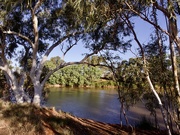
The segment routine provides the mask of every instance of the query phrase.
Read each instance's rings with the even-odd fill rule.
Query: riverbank
[[[50,89],[50,88],[92,88],[92,87],[74,87],[72,86],[72,87],[63,86],[64,85],[54,84],[52,85],[52,84],[47,84],[45,85],[45,89]],[[94,87],[93,88],[94,88]]]
[[[110,85],[107,83],[108,84],[103,84],[99,85],[101,84],[97,85],[85,86],[68,86],[57,84],[48,84],[48,82],[45,86],[45,88],[55,88],[53,87],[58,88],[104,88],[117,89],[117,86],[115,85]]]
[[[71,114],[60,111],[58,113],[54,108],[50,108],[42,107],[40,108],[31,104],[29,104],[17,105],[6,102],[0,102],[0,135],[8,135],[12,134],[17,135],[25,135],[23,134],[30,135],[84,135],[153,135],[165,135],[165,131],[148,131],[137,129],[131,130],[133,129],[123,126],[121,126],[117,124],[109,124],[101,122],[94,121],[89,119],[84,119],[73,116]]]

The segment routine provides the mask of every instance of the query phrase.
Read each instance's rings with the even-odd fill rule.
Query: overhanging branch
[[[153,22],[149,20],[147,16],[143,15],[142,15],[138,12],[134,10],[131,6],[132,5],[130,5],[126,2],[124,3],[128,6],[129,10],[130,10],[140,17],[141,19],[149,23],[155,27],[156,27],[163,32],[169,36],[173,37],[169,34],[169,32],[165,30],[158,25],[157,25]]]
[[[48,57],[50,53],[51,53],[53,49],[59,45],[69,37],[71,37],[82,34],[85,32],[83,31],[78,32],[80,31],[72,33],[65,35],[67,36],[64,36],[56,42],[46,51],[45,56],[47,56]]]
[[[15,35],[25,40],[33,47],[33,43],[28,37],[16,32],[9,30],[7,31],[3,31],[4,34]]]
[[[96,52],[93,52],[89,54],[88,54],[80,61],[70,62],[66,62],[62,63],[54,69],[50,71],[49,72],[41,83],[42,87],[45,83],[54,72],[58,71],[58,70],[71,65],[83,64],[87,64],[92,66],[96,66],[94,65],[89,63],[85,61],[86,59],[93,55],[98,53],[98,51],[94,51]],[[97,66],[99,65],[95,65]]]

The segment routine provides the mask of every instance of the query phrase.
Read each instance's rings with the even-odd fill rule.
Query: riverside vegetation
[[[98,77],[94,74],[95,66],[99,66],[100,71],[104,67],[109,68],[102,75],[109,74],[110,78],[106,76],[101,76],[101,78],[113,80],[117,88],[120,106],[120,113],[126,120],[126,125],[130,127],[126,114],[126,108],[141,100],[154,117],[156,124],[157,120],[156,108],[160,110],[164,120],[164,124],[168,135],[172,135],[174,128],[180,133],[180,89],[179,80],[180,76],[179,67],[180,43],[179,28],[180,3],[179,0],[118,0],[37,0],[1,0],[0,5],[0,71],[6,81],[0,87],[4,87],[1,92],[4,100],[7,99],[18,104],[31,103],[40,107],[43,103],[45,94],[44,89],[45,85],[48,80],[52,83],[56,83],[67,86],[88,86],[93,79],[92,85],[98,85],[105,80],[97,81]],[[70,51],[76,47],[80,50],[81,47],[87,51],[83,53],[81,60],[68,62],[64,61],[64,57],[72,52]],[[54,50],[60,52],[61,60],[54,61],[55,66],[50,69],[46,68],[49,56]],[[126,61],[121,58],[121,54],[128,54],[129,50],[135,56]],[[80,71],[80,76],[77,72],[65,71],[73,65],[75,65],[73,68]],[[88,60],[95,55],[100,56],[95,63]],[[83,70],[79,70],[78,64],[84,64]],[[59,72],[60,76],[56,78],[55,71]],[[87,72],[91,73],[86,77]],[[158,123],[154,126],[158,127]]]

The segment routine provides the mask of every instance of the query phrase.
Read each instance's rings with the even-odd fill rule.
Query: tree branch
[[[170,15],[170,14],[166,9],[159,5],[157,1],[153,3],[153,7],[154,6],[159,10],[163,12],[169,19]]]
[[[63,58],[70,49],[71,51],[71,48],[75,46],[75,44],[76,46],[78,41],[76,41],[76,42],[72,44],[64,51],[63,50],[63,45],[61,49],[61,50],[63,53]]]
[[[34,10],[34,12],[39,8],[43,1],[44,0],[38,0],[38,1],[35,6],[33,10]]]
[[[31,9],[32,20],[33,24],[34,37],[33,52],[32,65],[30,73],[30,75],[33,79],[33,76],[35,76],[35,69],[37,65],[37,60],[36,62],[38,49],[39,43],[39,38],[38,23],[38,19],[35,12],[36,12],[36,11],[39,7],[41,4],[43,0],[38,0],[38,1],[35,6],[34,9]],[[36,77],[39,76],[38,74]]]
[[[83,31],[79,31],[77,32],[68,34],[65,36],[64,36],[56,42],[46,51],[45,55],[48,57],[48,56],[55,47],[56,47],[69,37],[70,37],[82,34],[85,32]]]
[[[147,16],[143,15],[140,14],[136,11],[126,2],[125,3],[131,11],[138,15],[141,19],[149,23],[155,27],[156,27],[163,32],[169,36],[173,37],[169,34],[169,32],[163,29],[158,25],[157,25],[153,22],[149,20]]]
[[[33,43],[28,37],[16,32],[9,30],[7,31],[3,31],[4,34],[15,35],[25,40],[33,47]]]
[[[1,66],[0,64],[0,69],[4,71],[5,70],[4,66]]]
[[[79,32],[71,33],[65,36],[60,39],[55,43],[47,50],[40,63],[39,68],[37,75],[38,78],[40,78],[42,71],[42,70],[44,66],[44,64],[47,59],[49,55],[55,47],[56,47],[64,41],[69,37],[84,33],[84,31]],[[72,47],[67,50],[68,52]]]
[[[50,71],[49,72],[41,83],[41,86],[44,86],[45,83],[53,73],[60,69],[71,65],[82,64],[87,64],[89,63],[85,62],[86,59],[91,56],[98,53],[97,52],[97,51],[93,52],[91,54],[87,54],[81,61],[75,62],[69,62],[65,63],[67,62],[62,63],[54,69]]]
[[[130,21],[127,16],[128,15],[123,14],[125,18],[126,19],[122,18],[130,29],[134,37],[134,39],[138,45],[141,51],[143,59],[144,57],[145,59],[145,56],[142,44],[140,42],[138,39],[137,35]]]

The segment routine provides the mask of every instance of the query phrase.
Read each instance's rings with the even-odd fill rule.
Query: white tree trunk
[[[13,93],[16,101],[18,104],[24,103],[23,96],[22,92],[19,87],[14,85],[12,88]]]
[[[21,86],[15,85],[11,87],[11,89],[13,93],[12,95],[11,93],[11,99],[15,99],[18,104],[20,104],[26,102],[31,103],[31,100],[29,96],[25,93],[23,85]],[[12,100],[13,102],[15,101],[13,100]]]
[[[41,83],[36,83],[38,84],[34,84],[34,93],[33,104],[40,106],[41,105],[42,97],[42,93],[43,87],[39,84]]]
[[[166,128],[168,132],[168,135],[171,135],[171,131],[169,126],[168,123],[167,118],[164,111],[163,106],[163,105],[160,98],[158,94],[154,88],[154,87],[152,83],[148,73],[146,71],[146,76],[147,74],[146,78],[148,82],[153,93],[158,101],[158,103],[160,107],[163,118]]]
[[[16,78],[9,68],[7,68],[8,66],[6,68],[2,68],[7,70],[4,70],[4,72],[7,82],[10,87],[10,98],[12,102],[23,103],[25,101],[29,103],[31,102],[31,101],[28,95],[25,93],[23,85],[24,85],[25,78],[26,78],[25,74],[21,74],[23,75],[19,78]],[[11,93],[12,92],[14,93]]]

